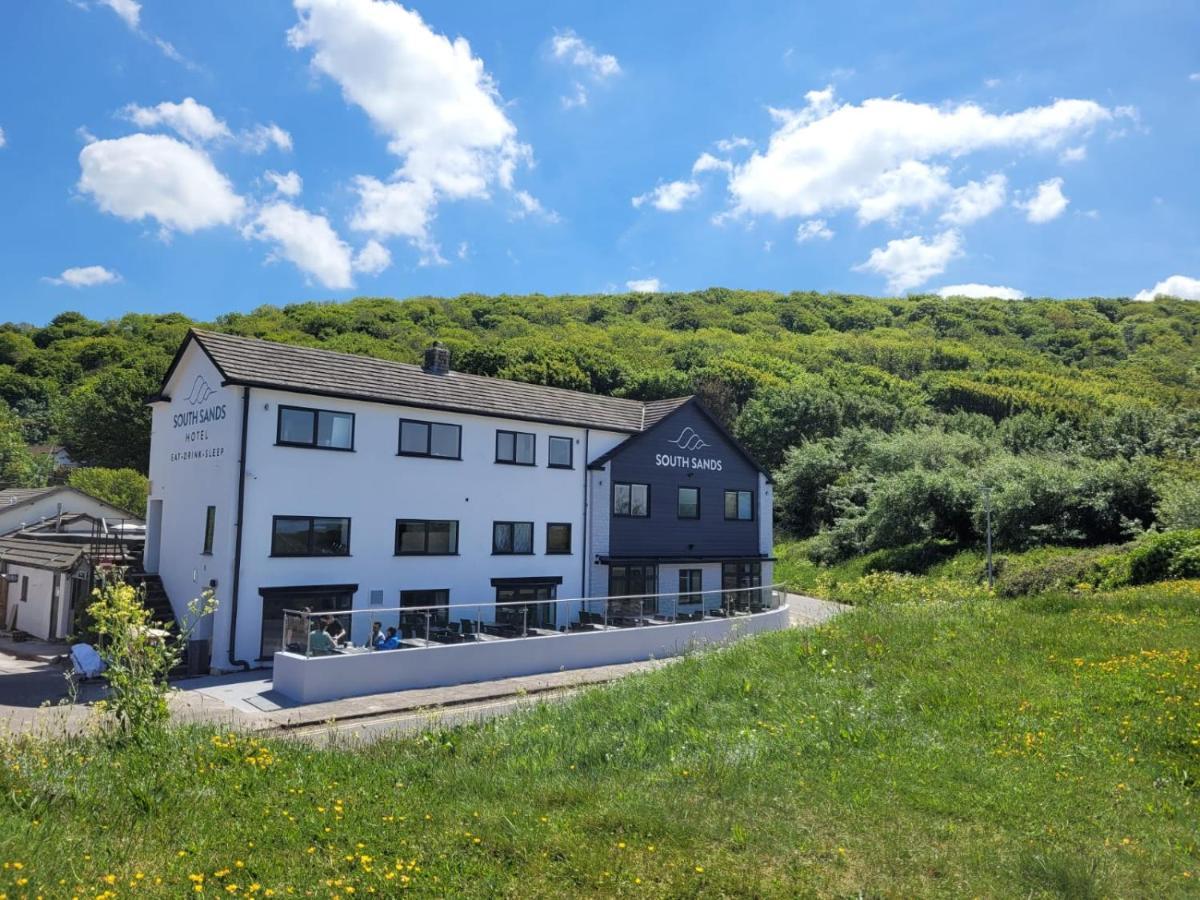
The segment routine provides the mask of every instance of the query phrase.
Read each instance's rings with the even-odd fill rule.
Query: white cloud
[[[950,261],[962,254],[961,238],[957,231],[949,229],[936,236],[929,242],[919,236],[888,241],[886,247],[873,249],[868,260],[856,267],[857,270],[871,271],[886,277],[888,290],[897,293],[916,287],[944,271]]]
[[[1190,81],[1196,82],[1200,82],[1200,72],[1194,72],[1188,76]]]
[[[1003,174],[992,174],[984,182],[972,181],[954,190],[941,220],[956,225],[967,225],[989,215],[1003,205],[1007,188],[1007,181]]]
[[[140,133],[117,139],[92,142],[83,148],[79,157],[81,172],[78,189],[91,196],[101,210],[127,220],[155,219],[166,233],[176,230],[188,233],[218,225],[232,224],[243,212],[244,202],[203,151],[168,136]]]
[[[131,30],[138,31],[140,27],[140,18],[141,4],[132,0],[98,0],[102,5],[109,8],[120,17]]]
[[[149,33],[142,29],[140,21],[141,4],[135,0],[96,0],[100,5],[113,11],[133,33],[157,47],[165,56],[193,71],[198,71],[199,67],[182,55],[169,41]],[[84,0],[70,0],[75,5],[86,10],[91,8]]]
[[[524,218],[529,215],[541,218],[548,222],[555,223],[560,221],[558,214],[554,211],[546,209],[539,200],[528,192],[523,190],[517,190],[512,195],[519,205],[514,218]]]
[[[143,107],[130,103],[121,114],[140,128],[146,129],[164,126],[172,129],[189,142],[202,143],[230,137],[230,131],[225,122],[218,118],[209,107],[199,103],[193,97],[186,97],[181,103],[163,102],[153,107]]]
[[[1159,282],[1151,289],[1142,291],[1135,295],[1133,299],[1139,301],[1152,301],[1158,296],[1165,296],[1188,300],[1200,301],[1200,279],[1179,275],[1173,275]]]
[[[727,160],[720,159],[707,152],[703,152],[697,159],[693,165],[692,170],[693,175],[709,171],[724,171],[728,173],[732,171],[732,163]]]
[[[0,130],[0,148],[3,148],[6,144],[6,139],[5,134],[2,127]]]
[[[569,109],[586,106],[588,102],[588,94],[584,85],[577,81],[573,83],[574,94],[569,95],[565,95],[560,98],[562,105],[564,109]]]
[[[374,125],[389,137],[388,150],[403,160],[387,184],[365,174],[357,179],[361,205],[352,218],[352,227],[378,236],[405,235],[421,247],[427,260],[440,258],[427,230],[440,199],[487,198],[494,184],[511,190],[516,165],[531,158],[530,148],[517,141],[516,128],[504,112],[502,99],[493,81],[464,38],[452,40],[431,30],[418,14],[396,3],[365,0],[294,0],[300,20],[287,34],[292,48],[312,50],[312,66],[338,83],[346,100],[364,110]]]
[[[1063,164],[1070,163],[1080,162],[1086,159],[1087,155],[1087,148],[1084,144],[1079,146],[1069,147],[1060,152],[1059,159]]]
[[[1053,150],[1069,139],[1083,137],[1098,125],[1111,121],[1116,113],[1091,100],[1063,100],[1013,113],[991,114],[976,105],[936,106],[893,98],[871,98],[859,104],[838,104],[831,88],[806,94],[807,105],[799,110],[769,110],[778,125],[765,151],[753,153],[747,161],[735,167],[729,184],[734,214],[806,217],[853,208],[864,221],[891,216],[910,208],[922,209],[942,198],[953,196],[940,160],[957,160],[975,151],[1003,149]]]
[[[468,257],[470,248],[469,243],[464,241],[459,244],[456,255],[460,260],[464,260]]]
[[[1016,204],[1019,208],[1025,209],[1027,220],[1032,223],[1039,224],[1051,221],[1061,215],[1069,205],[1069,199],[1062,194],[1063,178],[1055,177],[1039,184],[1034,195],[1027,200]]]
[[[680,210],[685,202],[698,195],[701,187],[696,183],[691,181],[673,181],[656,186],[653,190],[639,196],[632,198],[632,204],[636,209],[648,202],[656,208],[662,211],[674,212]]]
[[[372,239],[368,241],[354,257],[352,263],[353,270],[369,275],[375,275],[387,269],[392,263],[390,251],[378,241]]]
[[[998,78],[987,78],[984,82],[984,86],[990,89],[994,89],[998,87],[1002,84],[1002,80]]]
[[[239,135],[239,141],[244,148],[253,154],[261,154],[273,146],[282,151],[291,151],[293,147],[292,139],[290,133],[273,122],[265,125],[259,124]]]
[[[243,230],[244,237],[274,244],[272,258],[285,258],[329,289],[346,289],[353,286],[352,271],[353,267],[350,247],[340,238],[324,216],[314,214],[283,201],[275,201],[259,209],[251,222]]]
[[[830,229],[824,219],[812,219],[801,223],[796,232],[796,243],[804,243],[813,240],[829,240],[833,238],[835,233]]]
[[[882,173],[858,200],[858,220],[864,224],[881,220],[895,221],[902,212],[909,209],[926,210],[953,191],[946,179],[947,169],[942,166],[931,166],[915,160],[907,160],[895,168]]]
[[[754,146],[753,141],[744,137],[735,136],[731,138],[718,140],[714,143],[718,150],[727,153],[737,149],[748,148]]]
[[[966,284],[950,285],[939,289],[935,292],[943,298],[958,297],[977,299],[993,298],[1007,300],[1017,300],[1024,299],[1026,295],[1022,292],[1014,288],[976,283],[964,283]]]
[[[272,184],[275,192],[286,197],[294,197],[299,195],[302,191],[303,184],[301,176],[296,171],[290,171],[282,174],[273,170],[269,170],[264,173],[264,177]]]
[[[651,277],[652,278],[630,280],[626,282],[626,288],[630,291],[640,293],[653,293],[661,291],[662,284],[659,278]]]
[[[618,75],[622,72],[617,58],[610,54],[601,54],[574,32],[569,29],[554,36],[552,40],[552,52],[555,59],[567,62],[586,71],[595,79],[602,80]]]
[[[91,266],[66,268],[58,277],[48,277],[43,280],[53,284],[69,286],[75,288],[90,287],[118,282],[122,279],[119,274],[102,266],[94,265]]]

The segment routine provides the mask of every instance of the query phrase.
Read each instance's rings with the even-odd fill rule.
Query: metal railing
[[[511,639],[519,637],[551,637],[593,631],[653,627],[691,621],[746,616],[782,607],[785,594],[782,584],[702,591],[431,606],[316,610],[283,610],[282,650],[309,656],[318,656]]]

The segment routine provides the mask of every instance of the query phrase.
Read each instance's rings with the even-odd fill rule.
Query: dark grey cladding
[[[650,488],[650,516],[640,518],[611,516],[609,553],[610,557],[669,558],[674,560],[758,557],[762,555],[759,533],[759,467],[693,402],[662,419],[658,426],[616,448],[606,458],[611,464],[605,486],[611,501],[614,482],[648,484]],[[754,519],[746,521],[724,519],[724,492],[728,490],[752,491]],[[684,519],[678,517],[678,488],[699,488],[700,518]]]
[[[189,341],[196,341],[219,370],[226,384],[255,386],[309,394],[530,421],[571,425],[635,434],[651,426],[688,401],[686,397],[649,403],[450,371],[447,353],[445,373],[435,374],[420,366],[314,348],[284,344],[195,329],[191,331],[164,380],[164,390]]]

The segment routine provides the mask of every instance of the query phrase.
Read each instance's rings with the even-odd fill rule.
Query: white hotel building
[[[153,414],[145,569],[159,575],[179,619],[189,601],[211,586],[220,605],[196,636],[209,641],[213,669],[267,665],[282,646],[284,609],[355,609],[446,606],[445,619],[493,620],[499,602],[701,591],[771,584],[772,496],[769,477],[693,397],[646,403],[453,372],[447,350],[431,347],[422,367],[193,329],[183,342],[152,404]],[[577,611],[570,603],[544,607],[542,628],[564,630]],[[362,643],[374,616],[353,616],[353,639]]]

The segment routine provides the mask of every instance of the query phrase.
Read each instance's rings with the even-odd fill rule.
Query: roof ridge
[[[349,353],[344,350],[334,350],[324,347],[313,347],[306,344],[277,341],[262,337],[249,337],[226,331],[214,331],[192,327],[191,332],[203,346],[207,337],[217,342],[226,341],[248,344],[263,344],[296,352],[318,354],[332,359],[353,361],[357,364],[366,361],[412,373],[429,374],[418,364],[357,353]],[[457,371],[452,369],[446,376],[429,376],[439,378],[452,378],[507,385],[519,385],[526,389],[551,392],[560,396],[585,397],[589,400],[610,403],[638,412],[638,431],[646,427],[646,409],[650,404],[677,400],[681,403],[689,399],[691,395],[660,401],[646,401],[568,388],[559,388],[555,385],[523,382],[514,379]]]

